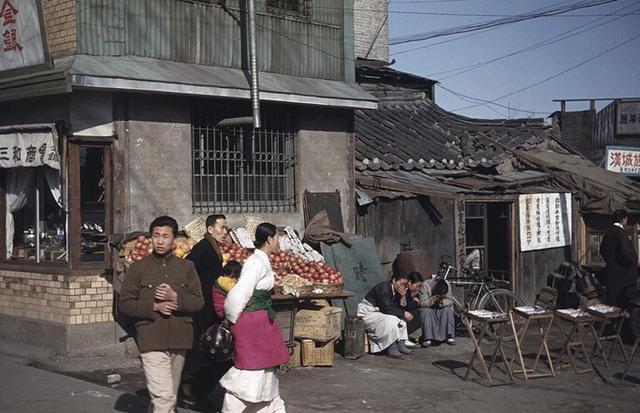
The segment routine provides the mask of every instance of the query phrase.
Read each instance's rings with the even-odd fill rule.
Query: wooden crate
[[[326,342],[318,342],[308,339],[302,339],[301,358],[301,362],[302,366],[333,366],[335,353],[334,350],[334,340]]]
[[[302,347],[301,343],[297,341],[293,343],[293,347],[289,347],[290,356],[288,362],[279,366],[279,372],[282,374],[286,373],[289,370],[293,368],[300,367],[301,365],[301,347]]]
[[[316,309],[301,309],[296,313],[295,320],[295,325],[294,329],[295,337],[326,342],[333,340],[341,336],[342,324],[342,309],[338,307],[327,307]]]

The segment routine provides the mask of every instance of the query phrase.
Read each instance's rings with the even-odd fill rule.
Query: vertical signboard
[[[42,21],[40,0],[0,0],[0,32],[2,36],[2,41],[0,49],[0,72],[45,64],[47,52]]]
[[[520,238],[520,247],[521,251],[537,250],[571,245],[572,219],[571,193],[544,193],[542,194],[528,194],[519,196]]]

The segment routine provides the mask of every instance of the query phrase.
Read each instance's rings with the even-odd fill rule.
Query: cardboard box
[[[294,331],[295,337],[327,342],[340,337],[342,329],[342,309],[338,307],[330,307],[328,306],[317,309],[301,309],[296,313]]]
[[[334,347],[334,342],[333,340],[326,342],[317,342],[307,339],[302,339],[301,362],[302,366],[333,366],[335,354]]]

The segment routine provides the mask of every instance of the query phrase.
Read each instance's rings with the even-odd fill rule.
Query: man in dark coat
[[[628,215],[625,210],[616,210],[613,215],[614,222],[613,227],[606,232],[600,246],[600,253],[606,263],[606,273],[607,301],[609,305],[621,307],[626,307],[637,300],[637,292],[636,285],[638,273],[637,271],[638,257],[633,244],[625,232],[624,227],[627,223]]]
[[[204,305],[202,309],[194,318],[194,346],[188,353],[183,378],[183,391],[186,401],[206,403],[206,396],[216,385],[218,377],[216,365],[203,354],[199,347],[199,339],[203,332],[216,321],[214,311],[212,297],[212,290],[217,279],[222,273],[222,255],[218,244],[223,242],[227,234],[227,223],[225,215],[209,215],[206,220],[207,231],[203,239],[198,242],[192,249],[186,259],[192,261],[198,274],[204,299]]]

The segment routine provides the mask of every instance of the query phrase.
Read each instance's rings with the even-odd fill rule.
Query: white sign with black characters
[[[60,163],[58,153],[54,141],[52,132],[29,132],[27,133],[22,133],[0,134],[0,168],[30,167],[49,166],[55,169],[60,169]]]
[[[520,251],[526,251],[553,248],[571,245],[572,220],[571,193],[542,193],[540,194],[527,194],[519,196],[520,238]]]
[[[37,0],[0,0],[0,33],[2,37],[2,43],[0,49],[0,71],[16,69],[45,63],[45,48],[40,21]]]
[[[640,101],[622,101],[617,103],[617,111],[616,134],[619,135],[640,135]]]

